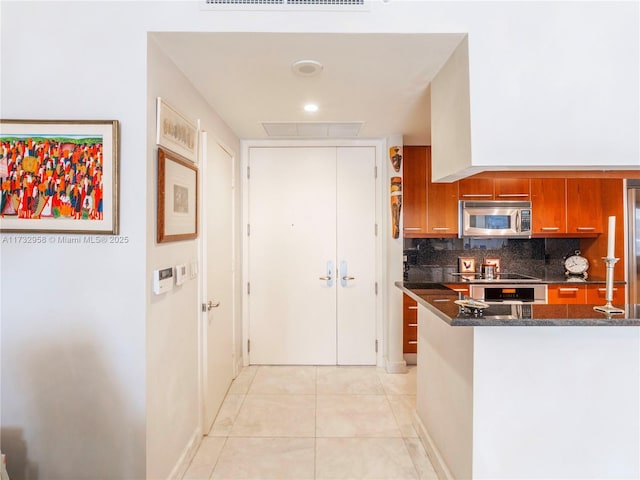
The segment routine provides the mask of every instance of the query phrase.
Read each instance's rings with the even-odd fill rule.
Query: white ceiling
[[[210,105],[242,139],[268,138],[261,122],[363,122],[358,138],[378,138],[393,134],[404,134],[404,144],[422,145],[430,143],[430,106],[429,83],[463,38],[463,34],[344,34],[288,33],[154,33],[153,38],[200,92]],[[291,64],[302,59],[319,61],[324,67],[322,73],[314,77],[302,77],[292,71]],[[319,112],[307,114],[302,107],[309,102],[319,104]]]

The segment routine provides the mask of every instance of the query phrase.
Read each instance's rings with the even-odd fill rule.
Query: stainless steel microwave
[[[531,236],[531,202],[527,201],[460,201],[459,219],[460,223],[459,237],[522,237],[527,238]]]

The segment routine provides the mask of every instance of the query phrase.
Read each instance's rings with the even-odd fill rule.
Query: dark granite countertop
[[[640,305],[615,305],[626,311],[622,314],[616,314],[610,315],[594,310],[594,305],[574,304],[505,304],[491,305],[483,311],[482,316],[474,316],[460,313],[460,308],[454,301],[466,298],[461,294],[449,289],[442,283],[395,282],[398,288],[434,313],[451,326],[640,326]]]

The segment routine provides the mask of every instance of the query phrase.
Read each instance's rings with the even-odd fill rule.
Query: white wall
[[[47,479],[82,478],[90,479],[143,478],[145,470],[145,298],[146,290],[145,253],[148,241],[145,223],[147,187],[146,146],[145,43],[117,8],[103,9],[97,22],[92,8],[77,2],[72,9],[55,4],[2,4],[2,30],[1,117],[32,119],[116,119],[121,121],[120,176],[120,231],[127,244],[62,244],[57,235],[48,235],[47,245],[11,244],[16,235],[1,235],[2,402],[2,450],[7,453],[11,478]]]
[[[444,177],[455,176],[455,172],[462,172],[472,167],[471,146],[471,135],[469,85],[469,72],[468,39],[464,38],[443,66],[431,83],[431,113],[432,147],[431,151],[432,165],[431,178],[436,181]]]
[[[199,325],[198,294],[198,281],[194,278],[158,297],[148,287],[147,337],[147,478],[165,478],[175,467],[187,445],[200,435],[198,360]],[[184,115],[193,120],[200,119],[202,129],[207,131],[210,139],[218,139],[232,150],[239,152],[239,140],[210,108],[176,67],[160,50],[151,36],[148,45],[148,62],[147,119],[148,125],[153,125],[156,117],[156,97],[160,96]],[[156,188],[157,182],[157,150],[153,129],[148,129],[147,176],[147,188],[150,193],[147,197],[147,234],[149,239],[147,253],[147,275],[149,279],[154,270],[182,263],[188,264],[199,259],[198,240],[183,241],[159,244],[155,242],[157,221],[154,214],[157,208]]]
[[[549,478],[640,478],[640,327],[475,327],[474,349],[475,355],[473,412],[473,478],[486,479]]]

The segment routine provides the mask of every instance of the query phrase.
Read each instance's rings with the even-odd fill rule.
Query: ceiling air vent
[[[258,10],[267,11],[290,10],[307,10],[330,11],[365,11],[368,0],[203,0],[203,9],[212,10]]]
[[[348,138],[357,137],[364,122],[262,122],[263,127],[269,137],[289,137],[312,138]]]

